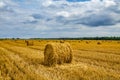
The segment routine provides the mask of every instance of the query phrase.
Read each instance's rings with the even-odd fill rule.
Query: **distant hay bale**
[[[29,41],[25,40],[26,45],[29,46],[33,46],[33,41]]]
[[[66,41],[64,40],[60,40],[60,43],[64,43]]]
[[[45,41],[48,42],[50,41]]]
[[[59,41],[54,41],[57,42]]]
[[[98,45],[102,44],[100,43],[102,42],[97,42]]]
[[[119,45],[120,41],[117,42]]]
[[[87,42],[86,40],[86,44],[89,44],[88,40]]]
[[[55,66],[57,64],[67,63],[71,63],[72,61],[73,55],[72,54],[72,50],[69,43],[50,43],[45,46],[44,55],[44,64],[47,66]]]

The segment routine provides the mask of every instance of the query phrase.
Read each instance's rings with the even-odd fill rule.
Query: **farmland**
[[[73,60],[71,64],[66,63],[59,65],[54,66],[56,67],[51,67],[45,66],[43,65],[44,57],[44,49],[46,44],[49,43],[58,43],[61,41],[57,40],[27,40],[27,41],[32,44],[26,44],[26,40],[1,40],[0,43],[0,80],[120,80],[120,41],[104,40],[65,40],[65,42],[69,42],[73,50]]]

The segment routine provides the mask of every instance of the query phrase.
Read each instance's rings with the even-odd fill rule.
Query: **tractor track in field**
[[[88,56],[84,56],[78,55],[75,57],[82,58],[93,60],[105,62],[110,63],[120,64],[120,62],[118,61],[113,61],[101,59],[99,58],[100,59]]]
[[[112,69],[115,73],[116,72],[120,73],[119,71],[120,69],[116,69],[112,68],[113,67],[110,65],[112,62],[112,64],[115,64],[120,65],[120,62],[118,61],[112,61],[108,60],[98,59],[93,57],[85,56],[81,56],[81,54],[77,52],[77,56],[75,53],[74,55],[74,59],[76,62],[80,62],[85,63],[90,65],[99,67],[103,67],[108,70],[111,71]],[[107,66],[98,64],[101,62],[106,63],[108,65],[109,65],[111,66],[111,67],[107,67]],[[76,51],[77,50],[73,51],[76,52]],[[86,60],[87,60],[87,61],[86,62]],[[96,64],[96,62],[97,62],[97,63]]]
[[[120,72],[119,71],[120,69],[114,69],[114,68],[111,68],[104,65],[100,65],[98,64],[99,62],[96,63],[96,60],[88,59],[87,58],[83,58],[81,57],[83,60],[79,60],[79,62],[78,62],[78,60],[75,59],[75,61],[77,61],[78,63],[83,63],[89,66],[94,66],[95,67],[101,68],[104,69],[110,72],[112,71],[114,72],[120,74]],[[91,62],[85,61],[85,60],[88,60],[91,61]],[[93,61],[95,61],[94,63]],[[80,58],[80,57],[79,57]],[[84,61],[83,60],[84,60]],[[92,62],[92,63],[91,63]]]
[[[12,44],[17,42],[9,43],[11,42],[5,42],[3,43],[10,45],[19,47],[17,46],[22,47],[24,47],[36,50],[43,51],[42,49],[33,47],[34,46],[21,46],[17,44],[21,44],[22,43],[14,44]],[[39,47],[40,47],[40,46],[39,45]]]
[[[103,51],[93,50],[81,49],[77,49],[81,51],[85,51],[96,52],[109,54],[118,55],[120,56],[120,52],[118,53],[109,52]]]
[[[86,58],[86,59],[92,59],[97,61],[110,62],[110,63],[116,63],[116,64],[120,64],[119,60],[120,60],[120,56],[117,55],[114,55],[114,54],[99,53],[97,55],[99,55],[100,57],[98,57],[97,58],[95,56],[92,55],[95,55],[96,53],[94,54],[91,51],[89,51],[89,54],[88,51],[80,51],[78,50],[76,51],[75,49],[74,53],[77,53],[77,54],[74,54],[76,57]],[[106,57],[107,58],[108,55],[111,57],[115,57],[119,59],[114,61],[113,60],[109,60],[109,59],[106,60],[105,58],[103,59],[103,57]],[[104,56],[102,57],[102,56]],[[85,54],[84,53],[85,53]],[[87,54],[86,53],[87,53]],[[87,54],[88,54],[88,55]],[[90,55],[89,55],[90,54]],[[92,57],[93,56],[93,57]]]

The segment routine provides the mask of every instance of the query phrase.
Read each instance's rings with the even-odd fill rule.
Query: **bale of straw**
[[[69,43],[50,43],[45,46],[44,55],[44,64],[47,66],[55,66],[57,64],[67,63],[71,63],[72,61],[73,55],[72,54],[72,50]]]
[[[31,41],[25,41],[26,45],[29,46],[33,46],[33,42]]]
[[[66,41],[64,40],[60,40],[60,43],[64,43]]]
[[[98,45],[102,44],[100,43],[102,42],[97,42]]]

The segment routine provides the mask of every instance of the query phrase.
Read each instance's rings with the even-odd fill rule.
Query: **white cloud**
[[[103,2],[105,6],[106,7],[115,6],[116,4],[117,3],[113,0],[104,0]]]
[[[0,8],[3,8],[6,4],[2,1],[0,1]]]
[[[43,25],[37,25],[34,30],[37,31],[46,31],[51,30],[51,28],[47,26]]]
[[[52,3],[53,5],[53,1],[51,0],[46,0],[41,4],[46,7],[47,7],[51,5]]]
[[[69,12],[65,11],[60,11],[62,12],[57,12],[57,16],[69,17],[70,17],[71,14]]]
[[[10,32],[15,31],[15,32],[19,32],[19,37],[20,35],[31,36],[35,37],[33,36],[52,37],[66,37],[93,36],[104,36],[104,35],[108,36],[113,34],[114,35],[120,35],[119,31],[120,31],[119,25],[120,21],[120,5],[119,0],[94,0],[83,2],[69,2],[65,0],[29,0],[29,3],[27,0],[22,2],[18,0],[1,0],[0,3],[0,8],[2,8],[4,9],[0,9],[0,25],[4,26],[2,27],[0,27],[0,30],[4,29],[9,27]],[[8,6],[6,7],[12,10],[13,11],[9,11],[7,8],[6,11],[3,7],[4,6]],[[44,33],[45,35],[41,34]]]

